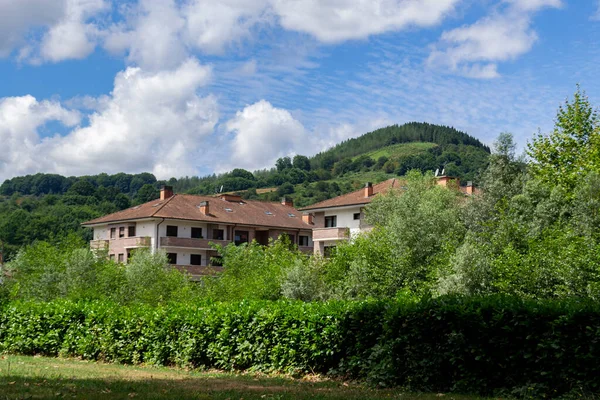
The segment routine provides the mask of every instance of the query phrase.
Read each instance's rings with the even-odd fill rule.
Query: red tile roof
[[[380,193],[384,193],[391,189],[397,189],[404,185],[405,181],[393,178],[373,186],[373,193],[370,197],[365,197],[365,188],[330,199],[302,208],[301,211],[307,211],[316,209],[357,205],[369,204],[375,196]]]
[[[157,200],[111,214],[81,224],[87,226],[151,218],[160,218],[190,220],[219,224],[235,224],[272,227],[291,229],[304,229],[309,230],[313,227],[302,221],[302,213],[292,207],[277,203],[247,200],[241,201],[226,201],[216,197],[176,194],[163,201]],[[207,201],[209,205],[209,212],[207,216],[201,212],[199,206],[202,201]]]

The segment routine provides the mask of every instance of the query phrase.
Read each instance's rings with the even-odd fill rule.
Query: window
[[[123,263],[124,261],[124,255],[125,254],[122,253],[118,254],[118,261],[119,263]]]
[[[224,240],[224,230],[220,229],[213,229],[213,239],[216,240]]]
[[[202,257],[198,254],[191,254],[190,257],[190,264],[193,265],[202,265],[201,262]]]
[[[125,227],[119,227],[119,238],[123,238],[125,235]]]
[[[195,238],[202,239],[203,237],[202,232],[202,228],[194,227],[192,227],[191,230],[191,238]]]
[[[307,236],[299,236],[299,246],[308,246],[309,244],[309,237]]]
[[[110,231],[110,239],[115,239],[116,235],[116,228],[111,228]]]
[[[177,237],[178,235],[178,227],[176,226],[169,226],[169,224],[166,228],[166,236],[169,237]]]
[[[128,229],[128,237],[135,237],[136,235],[136,226],[129,226]]]
[[[360,220],[361,214],[362,213],[354,213],[353,215],[353,219],[356,220]]]
[[[235,237],[234,239],[235,245],[239,245],[244,243],[248,243],[249,240],[248,239],[249,236],[248,231],[235,231]]]
[[[134,253],[136,249],[128,249],[126,250],[127,254],[127,262],[128,264],[131,260]]]
[[[337,216],[326,216],[325,219],[325,227],[336,227],[337,225]]]
[[[214,266],[222,266],[223,264],[223,262],[222,257],[218,256],[216,256],[211,258],[211,265]]]
[[[115,260],[115,254],[110,254],[109,257],[110,260],[113,261]]]
[[[169,265],[170,264],[177,264],[177,253],[167,253],[167,257]]]

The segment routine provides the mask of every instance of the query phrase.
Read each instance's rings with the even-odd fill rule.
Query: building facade
[[[364,209],[377,195],[393,190],[403,190],[405,186],[405,181],[393,178],[375,185],[367,183],[364,188],[353,192],[320,202],[301,209],[314,223],[313,234],[314,252],[327,256],[332,248],[341,242],[350,240],[359,233],[373,229],[366,223]],[[438,185],[459,190],[466,195],[472,195],[474,188],[470,181],[465,187],[461,187],[458,178],[446,176],[436,177]]]
[[[93,220],[84,223],[83,226],[93,228],[93,239],[90,244],[91,248],[96,251],[105,251],[113,261],[126,263],[134,251],[139,248],[164,249],[171,264],[193,275],[202,275],[219,269],[219,265],[211,261],[218,254],[213,248],[213,244],[225,246],[230,243],[241,244],[256,240],[259,244],[268,245],[270,240],[274,240],[285,234],[302,252],[313,253],[312,222],[293,207],[291,201],[285,199],[278,203],[244,200],[239,196],[226,194],[215,197],[173,194],[171,187],[163,187],[159,199]]]

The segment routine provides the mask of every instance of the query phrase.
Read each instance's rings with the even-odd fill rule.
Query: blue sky
[[[238,166],[252,170],[272,166],[277,157],[296,154],[312,155],[340,141],[392,123],[403,123],[415,120],[454,126],[490,144],[500,132],[512,132],[522,149],[537,130],[550,131],[557,107],[580,83],[594,104],[600,104],[600,84],[596,78],[600,57],[600,1],[551,0],[193,0],[0,0],[0,143],[0,179],[36,172],[54,172],[66,175],[152,171],[158,178],[223,172]]]

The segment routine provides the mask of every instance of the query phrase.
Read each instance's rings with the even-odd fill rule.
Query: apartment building
[[[219,269],[219,265],[211,266],[211,259],[217,255],[211,244],[226,245],[230,243],[240,244],[254,241],[267,246],[270,239],[276,239],[285,234],[302,252],[313,253],[312,228],[312,221],[294,208],[290,200],[284,199],[279,203],[245,200],[236,195],[224,194],[217,197],[175,194],[171,187],[165,186],[161,190],[159,199],[83,223],[82,226],[93,228],[93,239],[90,243],[91,249],[107,251],[109,257],[116,261],[126,263],[135,249],[143,248],[164,249],[171,264],[194,275],[202,275]]]
[[[330,199],[300,209],[314,224],[312,239],[314,243],[314,252],[327,256],[331,248],[336,246],[339,242],[351,240],[355,235],[373,228],[364,221],[364,209],[377,195],[393,190],[402,190],[405,186],[405,180],[393,178],[375,185],[367,183],[364,188],[359,190]],[[438,185],[462,191],[466,195],[471,195],[475,192],[472,182],[468,182],[466,187],[461,187],[458,178],[447,176],[438,176],[437,181]]]

